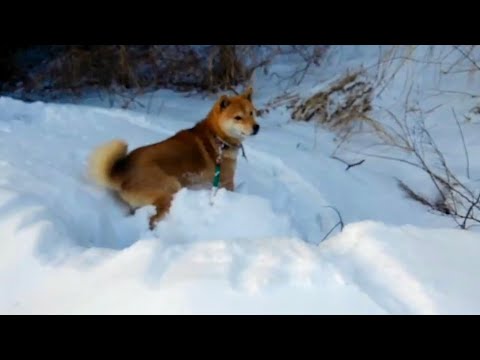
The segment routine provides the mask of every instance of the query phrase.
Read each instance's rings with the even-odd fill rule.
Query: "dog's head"
[[[226,134],[227,136],[240,141],[249,136],[257,134],[260,128],[259,124],[255,121],[255,108],[252,102],[253,89],[250,86],[245,92],[239,95],[230,97],[224,95],[219,98],[214,107],[215,121],[222,132]]]

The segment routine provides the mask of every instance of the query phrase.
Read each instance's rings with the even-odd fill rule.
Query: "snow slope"
[[[132,217],[126,217],[122,207],[101,189],[95,188],[85,177],[86,159],[92,146],[113,136],[127,137],[133,146],[168,136],[163,132],[137,125],[142,123],[142,116],[125,112],[64,105],[25,104],[9,99],[1,99],[2,126],[0,151],[2,155],[2,172],[0,218],[2,233],[0,271],[0,309],[7,313],[147,313],[151,312],[168,313],[238,313],[288,312],[299,313],[381,313],[385,312],[355,286],[344,284],[338,270],[319,259],[318,249],[300,240],[301,233],[322,234],[321,221],[308,222],[317,215],[294,214],[298,207],[309,203],[308,197],[317,201],[311,208],[315,210],[323,204],[321,194],[278,160],[265,168],[271,157],[261,152],[248,151],[249,163],[243,163],[240,177],[264,197],[247,192],[246,186],[241,193],[218,192],[214,207],[209,205],[207,192],[182,192],[178,194],[170,215],[155,231],[156,236],[147,230],[148,206]],[[264,174],[249,177],[247,165],[258,159],[255,169]],[[277,177],[277,184],[267,181]],[[328,211],[323,222],[330,220]],[[355,307],[351,307],[351,299],[355,299]],[[299,188],[298,199],[293,193]]]
[[[86,160],[92,148],[113,138],[125,138],[131,148],[158,141],[180,129],[192,125],[208,112],[214,98],[186,97],[165,90],[142,98],[148,102],[148,111],[136,108],[131,111],[109,108],[105,101],[94,98],[83,100],[81,105],[30,103],[0,97],[0,313],[13,314],[36,313],[99,314],[150,313],[225,314],[269,313],[276,314],[415,314],[480,313],[480,287],[477,281],[480,269],[475,260],[480,256],[479,232],[455,230],[450,218],[431,213],[417,203],[407,200],[397,187],[394,176],[402,176],[429,191],[422,175],[404,164],[369,158],[365,163],[346,172],[343,164],[329,157],[336,145],[333,134],[320,130],[314,147],[312,125],[291,123],[286,108],[279,108],[260,119],[261,131],[245,143],[247,159],[239,158],[236,192],[219,191],[213,206],[208,203],[208,191],[181,191],[176,197],[170,214],[152,233],[147,226],[151,208],[145,207],[132,216],[107,192],[94,186],[86,176]],[[327,79],[340,68],[372,58],[375,48],[360,51],[355,48],[345,54],[341,65],[332,62],[321,75]],[[258,104],[266,103],[273,95],[267,81],[260,81],[255,97]],[[480,165],[473,155],[480,147],[476,138],[467,131],[467,141],[472,149],[472,174],[479,175]],[[339,210],[346,225],[342,233],[338,227],[329,233],[339,219],[331,206]],[[307,79],[305,89],[313,86],[313,78]],[[452,130],[448,125],[442,135]]]

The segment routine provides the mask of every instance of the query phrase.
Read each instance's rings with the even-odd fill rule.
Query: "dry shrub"
[[[429,199],[425,196],[414,190],[401,180],[397,179],[398,186],[405,194],[408,198],[417,202],[435,211],[446,215],[450,215],[456,211],[448,202],[445,197],[442,196],[441,193],[438,193],[435,199]],[[442,194],[446,194],[449,191],[443,186]]]
[[[329,45],[284,45],[276,47],[276,53],[287,56],[296,63],[296,65],[292,72],[288,72],[285,74],[279,74],[275,72],[270,74],[272,78],[278,79],[278,86],[281,86],[282,83],[286,82],[287,87],[300,85],[311,68],[312,68],[321,66],[327,58],[328,52],[332,47]]]
[[[132,55],[125,46],[104,46],[78,47],[74,46],[69,49],[53,60],[45,67],[45,72],[35,74],[33,81],[36,86],[41,86],[46,83],[51,83],[47,87],[51,89],[62,90],[71,90],[76,91],[88,87],[99,87],[103,88],[118,85],[128,88],[139,85],[132,67]]]
[[[15,63],[14,52],[12,49],[4,49],[3,47],[0,51],[0,83],[5,83],[3,82],[8,81],[11,76],[16,76],[18,69]]]
[[[278,53],[278,48],[258,45],[211,45],[207,46],[183,45],[74,45],[70,46],[58,46],[57,51],[46,60],[18,76],[11,78],[6,90],[38,95],[42,96],[46,95],[71,93],[78,94],[91,89],[113,90],[122,89],[133,89],[139,92],[161,88],[185,91],[195,90],[213,92],[229,89],[238,85],[244,85],[250,81],[254,71],[258,68],[267,66]]]
[[[365,121],[371,122],[368,116],[371,107],[373,87],[370,81],[366,78],[362,72],[356,72],[352,74],[347,74],[331,85],[325,90],[320,91],[314,95],[303,101],[299,101],[293,106],[292,119],[299,121],[315,121],[325,126],[331,130],[341,133],[347,133],[351,132],[355,125]]]
[[[270,63],[279,55],[293,55],[301,60],[293,77],[295,81],[301,81],[310,67],[319,66],[326,53],[329,46],[265,45],[61,45],[31,46],[12,50],[22,59],[16,72],[10,70],[16,63],[15,57],[0,56],[0,71],[5,70],[1,92],[27,100],[45,100],[65,95],[81,95],[90,90],[103,90],[120,95],[126,90],[132,90],[128,94],[140,94],[144,92],[164,88],[180,91],[189,91],[214,92],[229,90],[252,83],[255,70],[262,69],[267,75]],[[278,74],[272,73],[271,77],[278,77]]]
[[[250,81],[254,71],[258,68],[267,65],[277,53],[274,51],[264,58],[258,58],[255,46],[223,45],[220,45],[211,47],[208,59],[208,69],[207,76],[208,80],[206,88],[214,91],[227,89]]]
[[[78,93],[90,89],[112,89],[116,88],[133,89],[147,89],[162,84],[181,87],[188,84],[188,75],[183,78],[178,76],[181,69],[185,73],[191,73],[189,77],[196,76],[192,70],[197,66],[198,60],[185,46],[176,47],[172,46],[155,46],[95,45],[93,46],[71,46],[31,74],[30,79],[25,85],[25,89],[29,92],[40,92],[50,91],[63,93],[71,91]]]
[[[291,105],[293,109],[292,118],[298,121],[313,121],[339,133],[343,133],[343,138],[335,152],[342,146],[346,139],[350,139],[354,129],[358,129],[360,133],[364,124],[368,124],[368,131],[373,128],[375,136],[381,141],[373,145],[390,150],[398,150],[401,155],[367,154],[363,155],[403,162],[423,171],[429,178],[436,191],[433,199],[424,196],[399,180],[398,184],[401,190],[410,198],[440,213],[450,215],[460,228],[467,229],[480,223],[480,193],[471,188],[471,184],[462,181],[454,174],[425,123],[425,119],[436,107],[426,110],[414,102],[409,101],[412,90],[417,79],[412,76],[414,67],[402,70],[405,65],[420,64],[427,67],[434,66],[439,75],[470,74],[480,71],[480,52],[473,46],[455,46],[442,48],[430,47],[418,55],[417,46],[392,46],[376,66],[377,70],[375,78],[369,81],[363,72],[347,74],[325,89],[305,100],[293,99]],[[401,69],[407,76],[401,79],[407,92],[403,109],[396,115],[393,110],[380,108],[375,110],[384,110],[385,117],[378,120],[372,119],[368,112],[372,109],[373,90],[378,97],[397,77]],[[466,174],[469,179],[469,158],[460,123],[452,108],[452,120],[456,121],[466,157]],[[478,94],[463,93],[470,98],[476,98]],[[470,112],[472,118],[478,110],[474,107]],[[450,91],[462,95],[460,91]],[[439,90],[439,93],[449,92]],[[362,153],[357,150],[356,154]]]

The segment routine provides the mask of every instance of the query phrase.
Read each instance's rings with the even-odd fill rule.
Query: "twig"
[[[339,222],[341,226],[341,231],[343,231],[344,225],[344,223],[340,213],[335,207],[331,206],[323,206],[325,207],[333,209],[337,214],[339,218]]]
[[[322,238],[320,242],[323,242],[330,234],[340,223],[341,226],[341,223],[339,222],[335,224],[332,228],[324,237],[325,238]]]
[[[435,210],[436,209],[434,205],[427,200],[425,196],[423,196],[418,193],[417,193],[401,180],[397,178],[396,179],[399,187],[407,196],[416,201]]]
[[[459,122],[455,111],[452,106],[452,111],[456,122],[459,129],[463,145],[466,159],[466,166],[467,178],[470,179],[470,171],[469,156],[466,145],[462,129]]]
[[[228,90],[232,91],[235,95],[240,95],[231,84],[229,87],[228,85]]]
[[[344,170],[348,171],[351,167],[354,167],[362,164],[365,160],[365,159],[359,161],[351,164],[342,159],[337,157],[338,156],[331,156],[332,159],[335,159],[347,165],[346,169]]]
[[[344,223],[340,213],[335,207],[329,206],[324,206],[332,209],[336,212],[339,218],[339,220],[332,228],[322,239],[320,242],[324,241],[332,232],[339,224],[340,226],[340,231],[343,231],[344,225]]]
[[[475,60],[471,58],[469,54],[468,54],[462,49],[458,46],[454,45],[455,50],[456,49],[468,60],[478,69],[476,70],[480,70],[480,66],[477,64]]]
[[[414,154],[417,158],[421,165],[420,168],[426,172],[430,177],[435,187],[436,187],[444,202],[446,201],[446,197],[444,193],[442,191],[439,184],[438,184],[436,180],[438,180],[434,173],[430,169],[427,164],[423,156],[415,149]],[[449,184],[448,180],[445,184]]]
[[[147,115],[151,114],[150,113],[152,103],[153,99],[154,92],[152,92],[150,97],[149,98],[148,104],[147,107]]]
[[[344,143],[348,140],[350,135],[353,131],[353,127],[347,129],[347,131],[343,136],[338,144],[332,154],[332,157],[338,151],[343,144]]]
[[[443,70],[443,73],[446,74],[450,73],[453,69],[456,66],[461,62],[462,58],[458,58],[455,62],[451,64],[451,65],[447,70]],[[458,50],[454,47],[453,47],[452,51],[453,49],[453,51]]]
[[[441,90],[434,89],[430,89],[438,92],[437,96],[442,94],[447,93],[463,95],[468,96],[472,98],[479,98],[480,96],[480,95],[477,95],[466,92],[461,91],[449,90],[445,90],[439,89]]]
[[[466,69],[464,69],[453,71],[446,73],[448,72],[442,71],[443,76],[444,75],[449,74],[454,74],[467,73],[471,73],[472,69],[470,68]]]
[[[392,160],[405,163],[416,167],[423,170],[423,167],[417,164],[407,160],[399,158],[388,156],[373,154],[363,153],[359,152],[358,154],[361,154],[367,156],[379,158],[388,160]]]
[[[473,209],[480,201],[480,192],[479,195],[477,197],[475,202],[471,204],[471,205],[468,210],[466,214],[463,222],[461,226],[462,229],[465,229],[467,219],[468,219],[470,214],[473,210]],[[472,215],[471,219],[476,221],[479,222],[480,222],[480,221],[473,218],[473,216]]]

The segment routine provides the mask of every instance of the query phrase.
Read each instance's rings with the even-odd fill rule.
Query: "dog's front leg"
[[[224,186],[226,190],[231,191],[233,192],[235,188],[233,179],[230,181],[226,182]]]
[[[227,190],[230,191],[234,191],[235,187],[234,180],[235,171],[235,167],[236,165],[234,160],[229,159],[225,159],[225,160],[222,165],[221,176],[220,174],[221,187],[223,187]]]
[[[232,173],[231,175],[224,177],[226,178],[221,181],[222,188],[223,186],[226,190],[231,191],[233,192],[235,188],[234,179],[234,177]]]

